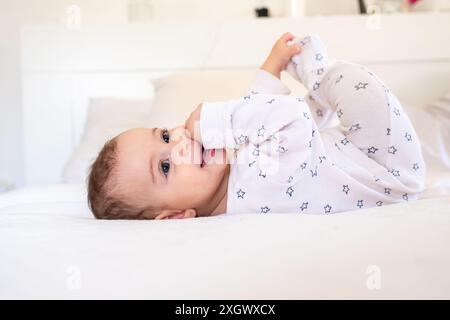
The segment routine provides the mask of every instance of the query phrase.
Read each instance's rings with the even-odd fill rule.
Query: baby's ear
[[[155,220],[168,219],[177,219],[194,218],[197,216],[196,211],[195,209],[187,209],[183,210],[162,210],[155,218]]]
[[[187,209],[182,211],[184,211],[184,218],[194,218],[198,215],[197,214],[195,209]]]

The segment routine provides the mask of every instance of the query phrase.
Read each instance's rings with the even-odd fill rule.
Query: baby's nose
[[[171,140],[177,141],[181,141],[186,138],[188,138],[188,134],[187,131],[184,126],[178,126],[173,129],[172,134],[173,139]]]
[[[192,164],[194,160],[195,159],[191,159],[194,155],[194,153],[192,153],[193,145],[192,147],[193,142],[189,139],[182,139],[182,140],[175,144],[173,148],[172,149],[172,155],[171,157],[175,164]]]
[[[187,150],[186,150],[188,145],[187,141],[183,141],[185,142],[180,142],[179,152],[178,153],[181,158],[182,158],[187,154]]]

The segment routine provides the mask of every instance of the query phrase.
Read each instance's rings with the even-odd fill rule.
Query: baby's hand
[[[297,45],[290,45],[287,43],[295,38],[291,33],[287,32],[280,37],[276,42],[273,47],[269,55],[264,63],[260,68],[274,75],[275,77],[280,78],[280,74],[282,70],[284,70],[291,58],[293,56],[301,51],[301,48]]]
[[[190,115],[188,119],[186,120],[185,125],[185,129],[189,132],[190,136],[191,139],[195,140],[200,143],[202,143],[202,141],[200,131],[200,116],[202,105],[201,103]]]

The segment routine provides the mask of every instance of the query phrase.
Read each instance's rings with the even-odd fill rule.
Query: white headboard
[[[31,26],[23,28],[21,37],[22,49],[22,67],[26,186],[59,182],[63,167],[77,143],[82,131],[89,98],[103,96],[151,98],[153,94],[149,79],[182,69],[239,68],[257,68],[279,35],[287,30],[295,34],[319,34],[327,44],[332,57],[369,65],[390,85],[403,102],[417,106],[423,106],[450,90],[450,14],[419,14],[372,17],[358,16],[312,17],[297,19],[260,19],[219,22],[169,22],[89,28],[74,30],[53,26]]]

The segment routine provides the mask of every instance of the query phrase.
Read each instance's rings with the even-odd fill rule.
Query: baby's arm
[[[257,146],[276,135],[276,133],[294,123],[301,124],[297,134],[297,140],[307,146],[309,141],[307,137],[311,138],[312,126],[308,107],[303,100],[281,95],[256,94],[244,97],[240,99],[223,102],[209,102],[199,105],[191,114],[186,123],[186,128],[193,139],[203,144],[206,149],[214,149],[231,148],[238,149],[240,145],[249,143]]]
[[[255,78],[246,95],[253,94],[277,94],[286,95],[290,94],[290,90],[281,82],[280,77],[281,71],[283,71],[293,55],[300,53],[300,46],[296,45],[290,45],[287,43],[295,37],[289,33],[285,33],[274,44],[270,53],[263,64],[261,65],[260,69],[256,74]]]
[[[261,67],[261,69],[272,74],[276,78],[280,79],[281,71],[285,70],[286,67],[292,57],[297,54],[301,51],[300,46],[296,44],[289,45],[289,42],[293,40],[294,36],[290,33],[285,33],[279,38],[273,46],[271,51],[269,55]]]

